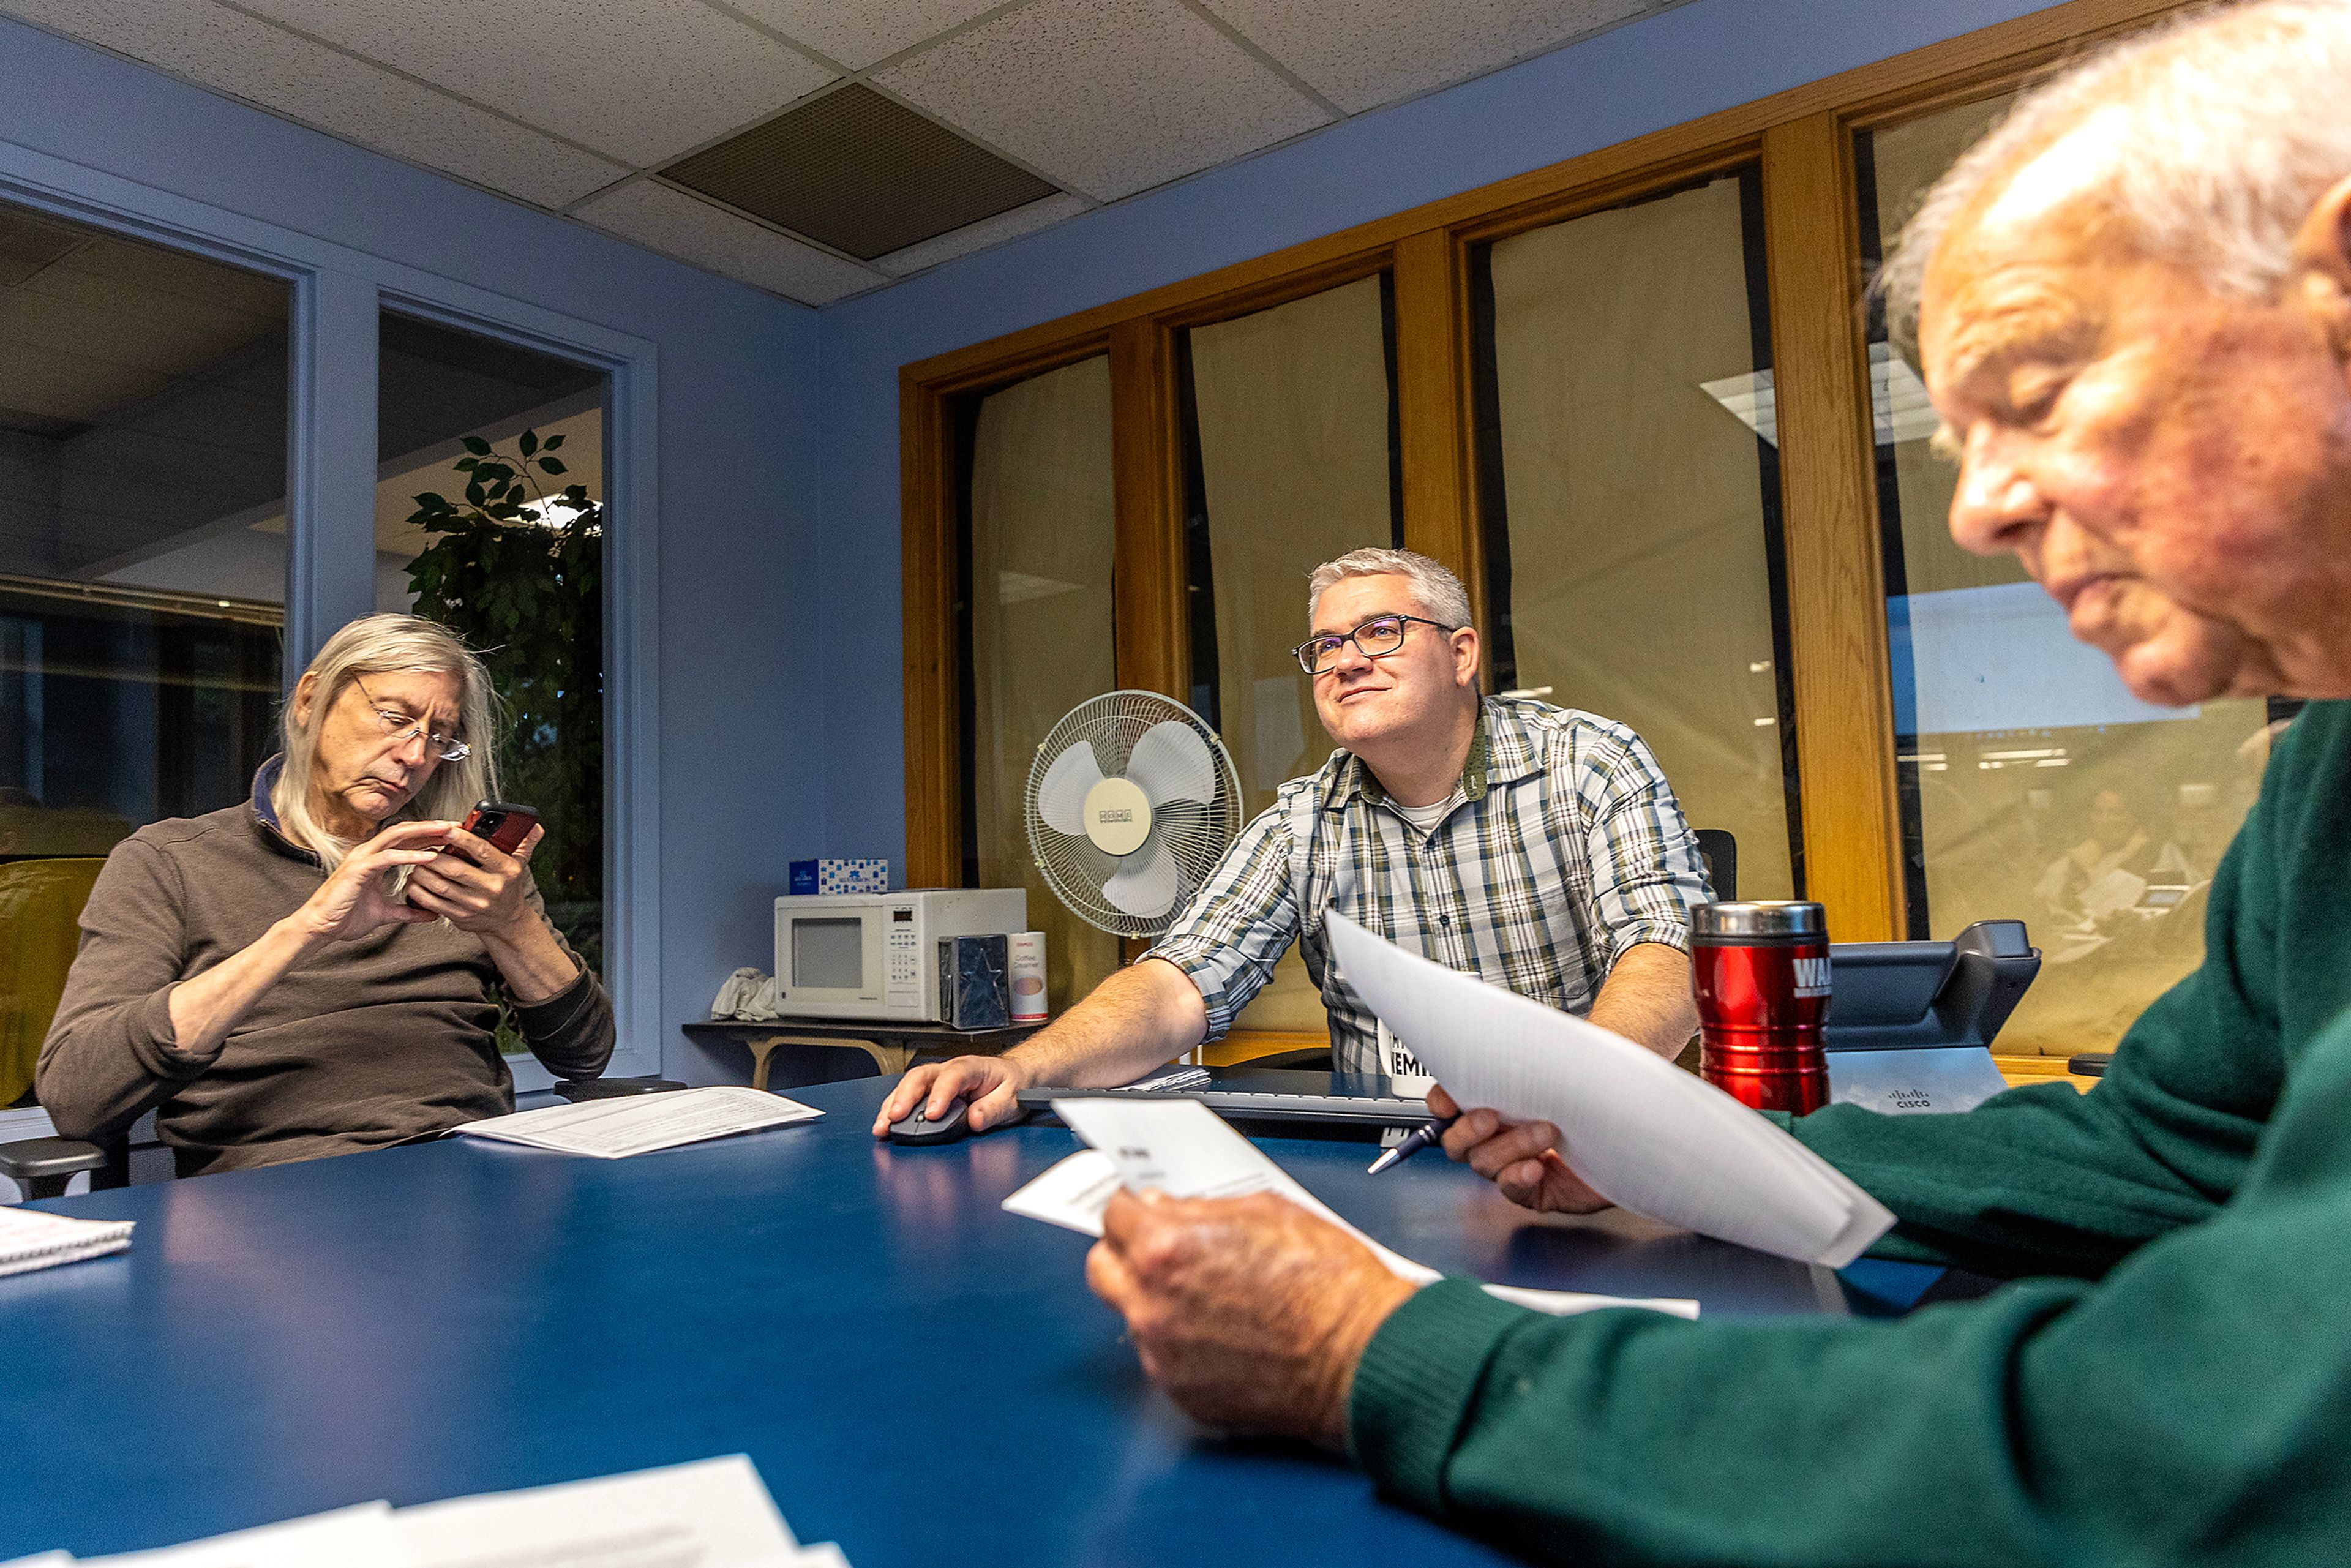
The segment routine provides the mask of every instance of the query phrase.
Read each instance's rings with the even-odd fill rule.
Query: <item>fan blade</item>
[[[1092,745],[1081,739],[1069,746],[1054,759],[1039,786],[1036,801],[1039,816],[1055,831],[1073,838],[1085,836],[1083,807],[1089,793],[1102,779]]]
[[[1180,888],[1176,862],[1155,833],[1137,852],[1125,858],[1102,892],[1105,901],[1119,911],[1140,919],[1155,918],[1165,913],[1175,902]]]
[[[1125,776],[1142,789],[1154,809],[1173,800],[1211,801],[1216,795],[1217,771],[1208,747],[1189,725],[1170,719],[1153,726],[1137,741],[1129,757]]]

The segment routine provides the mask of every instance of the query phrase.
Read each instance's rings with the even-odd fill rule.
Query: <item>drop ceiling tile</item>
[[[652,180],[637,180],[580,205],[572,214],[587,223],[651,248],[809,305],[820,305],[887,281],[884,275],[855,265]]]
[[[1408,0],[1203,0],[1213,11],[1306,82],[1351,113],[1472,77],[1643,11],[1649,0],[1447,0],[1443,5]]]
[[[1174,0],[1040,0],[910,57],[873,77],[877,84],[1027,162],[1066,186],[1102,199],[1116,198],[1242,155],[1327,122],[1327,114],[1211,24]]]
[[[812,48],[852,70],[860,69],[960,25],[1001,4],[1003,0],[868,0],[864,5],[846,4],[841,0],[732,0],[734,8]]]
[[[1056,194],[878,257],[874,264],[894,277],[902,277],[955,258],[981,251],[1044,228],[1087,210],[1087,203],[1074,195]]]
[[[136,5],[93,6],[81,0],[0,0],[0,10],[141,60],[207,88],[241,98],[349,141],[394,154],[541,205],[560,206],[626,172],[614,164],[206,0],[142,0]]]
[[[654,163],[758,119],[834,79],[834,74],[768,36],[710,6],[686,0],[239,0],[239,4],[636,166]]]

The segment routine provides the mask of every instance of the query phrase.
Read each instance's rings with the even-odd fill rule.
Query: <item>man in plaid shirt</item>
[[[1409,551],[1366,548],[1323,565],[1310,579],[1311,636],[1298,650],[1323,726],[1343,747],[1317,774],[1285,784],[1275,805],[1255,818],[1152,950],[1011,1052],[914,1068],[882,1106],[876,1134],[922,1103],[934,1120],[965,1099],[975,1130],[1003,1121],[1026,1085],[1117,1085],[1225,1032],[1296,940],[1328,1009],[1335,1065],[1343,1071],[1417,1074],[1408,1043],[1391,1040],[1328,959],[1324,917],[1334,909],[1409,948],[1561,1009],[1579,1013],[1672,1057],[1697,1029],[1687,949],[1690,908],[1708,896],[1694,838],[1653,756],[1630,729],[1579,712],[1478,695],[1479,642],[1460,581],[1438,563]]]

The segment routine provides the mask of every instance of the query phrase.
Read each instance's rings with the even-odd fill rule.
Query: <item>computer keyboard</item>
[[[1424,1099],[1393,1094],[1385,1078],[1370,1075],[1222,1069],[1210,1071],[1208,1083],[1160,1089],[1035,1087],[1019,1091],[1017,1097],[1022,1106],[1046,1110],[1056,1098],[1182,1098],[1197,1100],[1227,1118],[1347,1125],[1375,1128],[1416,1126],[1432,1119]]]

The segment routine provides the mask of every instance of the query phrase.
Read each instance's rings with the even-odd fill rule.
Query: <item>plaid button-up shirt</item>
[[[1294,939],[1322,994],[1337,1068],[1351,1071],[1385,1071],[1374,1019],[1330,961],[1324,915],[1333,908],[1405,948],[1563,1010],[1585,1014],[1616,959],[1641,942],[1688,948],[1689,909],[1709,897],[1695,840],[1653,754],[1630,728],[1587,714],[1525,700],[1486,698],[1453,809],[1426,833],[1402,818],[1370,770],[1350,752],[1337,751],[1316,775],[1285,783],[1275,804],[1251,821],[1148,956],[1173,962],[1194,980],[1206,1003],[1210,1040],[1223,1036]]]

